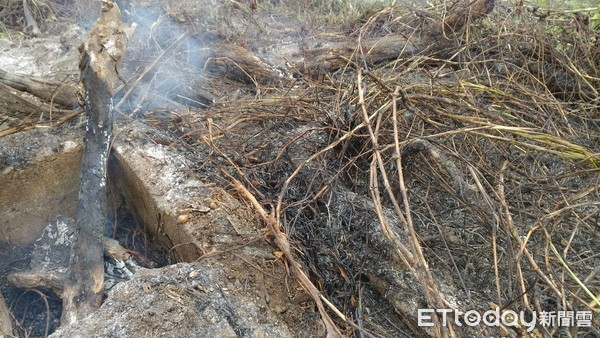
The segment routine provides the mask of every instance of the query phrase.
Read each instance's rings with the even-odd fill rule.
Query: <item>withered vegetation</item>
[[[492,328],[458,326],[425,328],[417,326],[417,308],[446,308],[483,311],[493,309],[532,312],[563,311],[600,311],[600,253],[600,24],[589,17],[600,10],[576,11],[542,10],[514,2],[498,2],[493,11],[458,28],[441,26],[435,35],[429,33],[452,12],[452,4],[416,9],[402,6],[371,7],[341,22],[322,16],[310,16],[324,4],[303,1],[261,2],[257,13],[248,2],[213,0],[211,9],[204,13],[190,2],[162,3],[161,12],[137,29],[152,38],[131,41],[131,61],[124,67],[128,83],[121,88],[123,123],[137,117],[159,129],[153,141],[173,147],[184,147],[195,154],[190,174],[222,184],[246,188],[238,196],[253,195],[269,220],[284,234],[276,234],[292,245],[289,258],[321,293],[322,317],[335,323],[331,330],[358,336],[474,336],[478,334],[516,336],[524,334],[525,326]],[[420,45],[409,53],[373,60],[369,53],[381,43],[397,38]],[[307,71],[310,55],[326,48],[350,53],[336,55],[339,66]],[[598,322],[588,327],[537,327],[531,335],[598,334]],[[256,73],[225,52],[255,57],[254,62],[265,62],[272,73]],[[273,55],[273,50],[287,51],[287,41],[298,48],[294,53]],[[283,18],[303,26],[286,31]],[[160,101],[155,94],[162,85]]]

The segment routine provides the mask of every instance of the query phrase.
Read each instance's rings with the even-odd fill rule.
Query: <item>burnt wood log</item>
[[[361,48],[365,53],[357,53],[357,46],[356,42],[347,42],[337,45],[307,50],[303,52],[303,59],[295,63],[295,68],[301,72],[316,75],[336,70],[348,66],[351,60],[361,65],[365,64],[372,65],[397,59],[401,55],[406,57],[414,55],[424,49],[421,45],[401,35],[390,35],[379,38],[366,40],[361,43]]]
[[[68,281],[63,292],[63,311],[61,321],[63,325],[75,322],[80,318],[94,312],[101,304],[104,288],[103,246],[102,241],[107,209],[106,201],[107,163],[111,139],[114,111],[113,96],[118,67],[126,48],[128,27],[122,23],[119,8],[111,2],[107,2],[103,8],[104,16],[97,21],[88,38],[80,49],[81,55],[80,65],[83,94],[87,116],[86,133],[84,139],[84,151],[82,160],[81,179],[78,210],[78,217],[75,228],[76,234],[68,270]]]
[[[261,58],[242,46],[228,43],[218,43],[211,46],[211,56],[205,61],[205,67],[208,71],[216,76],[230,79],[236,81],[246,83],[271,83],[278,80],[283,80],[289,77],[284,70],[278,68],[272,65],[267,61]]]
[[[36,116],[42,113],[48,113],[52,111],[51,107],[34,97],[27,97],[24,93],[5,84],[4,85],[0,79],[0,112],[2,119],[14,118],[19,119],[25,116],[32,115]]]
[[[61,83],[33,76],[10,73],[0,68],[0,83],[8,86],[23,92],[27,92],[39,98],[45,102],[66,109],[72,109],[76,108],[78,104],[77,97],[77,87],[74,85],[66,83]]]
[[[26,93],[5,84],[0,79],[0,124],[6,123],[10,126],[18,125],[23,126],[36,122],[52,121],[74,113],[74,110],[66,110],[62,108],[57,108],[46,103],[35,96]]]
[[[494,9],[495,0],[479,0],[471,1],[463,0],[450,9],[444,17],[425,27],[421,33],[408,36],[394,34],[374,39],[361,40],[358,44],[354,41],[350,42],[345,42],[331,46],[305,50],[301,55],[301,59],[294,64],[297,71],[311,75],[317,75],[336,70],[348,66],[353,62],[369,66],[384,62],[396,60],[400,57],[409,57],[424,51],[435,52],[447,47],[455,36],[463,31],[467,25],[484,17]]]

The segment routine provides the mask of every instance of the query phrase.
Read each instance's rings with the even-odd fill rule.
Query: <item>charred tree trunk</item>
[[[106,198],[107,162],[112,132],[114,106],[113,102],[114,84],[117,78],[117,68],[126,47],[126,34],[127,26],[122,23],[119,8],[115,5],[109,2],[103,10],[105,14],[96,24],[80,51],[81,55],[80,67],[87,121],[81,175],[81,182],[75,240],[73,247],[66,285],[63,294],[63,307],[62,324],[72,323],[92,312],[101,305],[104,287],[103,245],[102,240],[106,217]]]

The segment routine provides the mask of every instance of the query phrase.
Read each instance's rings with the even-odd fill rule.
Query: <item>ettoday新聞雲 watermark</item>
[[[529,316],[523,311],[517,312],[510,310],[501,310],[497,308],[494,310],[490,310],[483,312],[475,310],[471,310],[464,312],[451,309],[418,309],[418,326],[425,327],[431,327],[435,325],[433,316],[437,314],[440,316],[440,325],[447,326],[450,321],[457,326],[472,326],[484,325],[490,327],[497,327],[501,325],[508,327],[524,327],[527,332],[532,332],[537,325],[548,327],[570,327],[574,326],[583,327],[587,327],[591,326],[592,320],[592,311],[543,311],[538,314],[535,310]]]

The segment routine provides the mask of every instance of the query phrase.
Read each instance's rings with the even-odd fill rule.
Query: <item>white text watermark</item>
[[[583,327],[589,327],[592,323],[592,311],[543,311],[538,314],[536,311],[528,315],[523,311],[517,312],[510,310],[502,310],[498,308],[494,310],[490,310],[483,312],[475,310],[471,310],[464,312],[451,309],[418,309],[418,325],[424,327],[429,327],[434,326],[435,322],[433,316],[438,313],[440,320],[440,325],[448,326],[449,321],[458,326],[473,326],[484,325],[490,327],[497,327],[501,325],[508,327],[519,327],[524,328],[528,332],[532,332],[537,325],[548,327],[570,327],[574,326]]]

